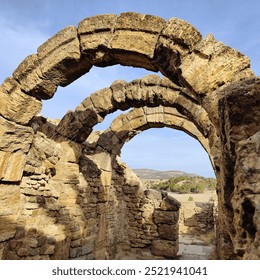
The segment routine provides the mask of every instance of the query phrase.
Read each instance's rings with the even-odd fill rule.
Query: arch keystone
[[[80,47],[83,55],[94,64],[99,63],[97,62],[103,61],[109,47],[109,43],[111,39],[115,24],[116,24],[117,15],[113,14],[105,14],[103,15],[99,15],[92,17],[87,18],[81,21],[78,26],[78,32],[80,43]]]
[[[123,13],[118,17],[115,28],[111,42],[111,48],[113,51],[113,56],[120,64],[124,65],[128,65],[139,67],[143,67],[150,70],[155,71],[157,70],[155,66],[151,64],[151,60],[154,56],[154,51],[161,31],[165,25],[165,21],[161,18],[153,16],[134,13]],[[129,64],[129,59],[133,61]]]

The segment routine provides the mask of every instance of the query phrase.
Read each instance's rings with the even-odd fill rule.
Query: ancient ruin
[[[260,259],[260,133],[259,129],[260,117],[260,80],[250,68],[250,61],[246,56],[216,40],[211,34],[203,38],[195,28],[185,21],[175,18],[166,21],[155,16],[132,13],[124,13],[120,15],[100,15],[85,19],[79,23],[78,27],[70,26],[60,31],[38,48],[37,54],[29,55],[0,87],[0,259],[122,259],[134,257],[141,259],[160,259],[175,258],[178,252],[180,203],[165,193],[145,189],[136,175],[119,158],[121,147],[137,134],[152,127],[169,127],[184,131],[199,141],[208,154],[217,179],[218,211],[216,226],[217,255],[219,259]],[[69,111],[60,122],[55,122],[36,115],[41,111],[42,100],[52,98],[58,86],[64,87],[91,70],[92,66],[106,67],[116,64],[143,68],[156,72],[160,71],[164,77],[150,75],[131,82],[116,81],[108,88],[102,89],[90,95],[73,111]],[[126,110],[132,108],[132,110],[117,117],[106,131],[101,132],[93,131],[93,127],[104,119],[106,115],[117,110]]]

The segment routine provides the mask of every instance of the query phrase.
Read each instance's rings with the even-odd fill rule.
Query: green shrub
[[[165,190],[178,193],[202,193],[207,189],[212,190],[216,189],[216,180],[213,178],[205,178],[197,176],[195,177],[182,176],[178,177],[174,177],[169,179],[169,180],[161,182],[158,184],[153,185],[152,188],[160,190]]]

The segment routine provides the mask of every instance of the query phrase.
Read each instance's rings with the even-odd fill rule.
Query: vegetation
[[[196,177],[183,176],[179,176],[181,177],[174,177],[169,179],[152,185],[151,188],[160,190],[164,190],[172,192],[181,193],[202,193],[206,190],[212,190],[216,189],[216,179],[212,178],[207,178],[195,176]]]

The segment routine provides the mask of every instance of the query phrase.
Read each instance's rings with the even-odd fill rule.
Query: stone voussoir
[[[48,80],[52,80],[54,84],[58,85],[65,86],[72,82],[90,70],[92,66],[88,61],[81,59],[80,43],[79,45],[77,28],[74,26],[69,26],[60,31],[47,41],[38,48],[38,56],[41,62],[40,65],[43,77]]]
[[[78,34],[80,42],[80,46],[82,54],[90,61],[94,64],[103,60],[107,51],[109,47],[109,43],[111,39],[115,24],[117,19],[117,15],[113,14],[105,14],[103,15],[99,15],[92,17],[87,18],[81,21],[78,26]]]
[[[40,101],[35,98],[24,93],[21,89],[20,85],[12,78],[7,78],[4,82],[0,87],[0,98],[1,110],[0,114],[5,118],[11,121],[21,124],[27,124],[35,115],[39,113],[42,107],[41,101]]]
[[[110,43],[110,46],[113,51],[113,57],[120,63],[124,65],[128,65],[129,63],[128,59],[131,57],[134,58],[131,54],[135,54],[136,58],[134,62],[135,66],[142,66],[145,68],[152,70],[156,70],[153,64],[152,66],[151,60],[154,55],[154,50],[158,40],[160,34],[162,29],[164,28],[165,22],[163,19],[155,16],[146,15],[134,13],[122,13],[117,19],[116,25],[114,30],[113,37]],[[125,52],[125,55],[122,53]]]

